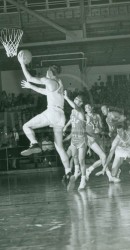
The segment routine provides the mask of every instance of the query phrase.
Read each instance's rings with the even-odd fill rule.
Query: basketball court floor
[[[129,167],[127,164],[121,174],[122,182],[117,184],[109,183],[106,176],[97,177],[93,174],[88,182],[85,191],[77,191],[79,183],[78,180],[74,190],[70,192],[67,192],[61,181],[63,172],[51,170],[48,172],[42,172],[36,173],[3,175],[1,178],[0,187],[0,244],[0,250],[44,250],[42,249],[52,250],[130,250],[130,193],[129,184],[130,180]]]

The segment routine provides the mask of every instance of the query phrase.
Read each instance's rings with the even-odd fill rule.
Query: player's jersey
[[[116,128],[117,126],[120,122],[119,123],[120,117],[121,115],[117,112],[115,111],[111,111],[113,112],[109,112],[106,118],[106,121],[108,125],[109,129],[109,131],[113,132]]]
[[[122,139],[119,135],[117,135],[112,144],[113,148],[115,144],[116,146],[117,144],[117,147],[127,148],[130,147],[130,133],[127,133],[126,131],[125,138],[126,139]]]
[[[71,118],[72,130],[72,137],[83,137],[85,134],[85,123],[84,116],[83,112],[80,112],[74,109],[73,108],[71,115],[70,120]]]
[[[47,96],[48,108],[50,108],[54,107],[63,109],[64,107],[64,97],[63,93],[64,95],[63,91],[64,93],[63,89],[63,85],[60,79],[58,81],[59,86],[57,90],[53,91],[47,91]]]
[[[97,114],[92,114],[91,116],[87,114],[85,115],[86,119],[86,131],[90,136],[94,136],[94,134],[96,134],[100,133],[101,130],[100,121],[101,120],[99,115]]]
[[[72,109],[71,118],[70,116],[72,126],[71,139],[71,145],[77,148],[77,149],[81,147],[85,147],[87,142],[86,140],[85,127],[85,122],[84,117],[85,119],[83,111],[79,109],[79,110],[78,112],[75,108],[73,111]]]

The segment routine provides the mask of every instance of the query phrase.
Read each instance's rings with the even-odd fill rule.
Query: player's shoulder
[[[43,77],[39,78],[42,84],[46,84],[45,83],[50,81],[50,79],[46,77]]]

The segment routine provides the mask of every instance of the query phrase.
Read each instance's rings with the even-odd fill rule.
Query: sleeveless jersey
[[[84,114],[83,114],[80,112],[74,109],[73,111],[72,109],[72,113],[70,119],[71,119],[72,129],[72,137],[84,137],[85,133],[85,127]]]
[[[100,129],[99,116],[96,114],[94,114],[90,116],[87,114],[85,115],[86,119],[86,131],[90,136],[94,136],[94,134],[96,134],[100,132],[101,128]]]
[[[113,131],[117,128],[116,127],[119,123],[118,119],[115,117],[120,114],[116,113],[118,112],[113,111],[111,112],[109,112],[106,118],[106,121],[109,127],[110,132],[111,131]]]
[[[117,135],[112,144],[112,146],[116,145],[117,143],[117,147],[129,148],[130,146],[130,133],[129,135],[126,131],[126,137],[127,138],[123,139],[118,135]]]
[[[63,85],[60,79],[58,81],[59,86],[57,90],[53,91],[48,91],[47,89],[47,98],[48,108],[52,108],[53,107],[55,108],[59,108],[63,109],[64,107],[64,97],[63,93],[64,95]]]
[[[126,147],[130,147],[130,135],[126,133],[126,138],[124,139],[120,138],[119,145],[117,146],[128,148]]]

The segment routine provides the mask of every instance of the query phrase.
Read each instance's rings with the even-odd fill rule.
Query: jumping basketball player
[[[113,182],[118,182],[120,181],[119,176],[119,169],[125,159],[130,158],[130,130],[128,130],[125,124],[123,125],[118,125],[117,128],[117,135],[113,141],[112,144],[108,157],[106,163],[103,168],[103,170],[97,173],[97,175],[104,174],[104,173],[112,158],[115,153],[115,157],[112,166],[112,170]]]
[[[71,124],[72,127],[71,132],[71,145],[72,155],[74,159],[75,169],[75,174],[74,172],[75,180],[76,180],[79,175],[80,167],[81,169],[81,181],[78,189],[80,190],[85,188],[86,184],[86,172],[85,157],[86,149],[87,143],[86,145],[85,128],[85,119],[84,112],[82,108],[83,102],[82,96],[78,95],[73,101],[70,100],[67,94],[67,91],[64,92],[64,97],[65,99],[73,109],[71,115],[70,120],[66,125],[64,129],[65,130]]]
[[[63,86],[61,81],[58,76],[61,70],[60,67],[54,65],[49,67],[47,71],[46,77],[39,78],[35,77],[32,77],[28,71],[23,61],[23,56],[21,52],[18,59],[21,65],[22,70],[27,80],[28,81],[22,81],[22,88],[28,88],[47,96],[47,98],[48,106],[46,110],[40,114],[36,116],[29,121],[23,125],[23,130],[30,142],[30,147],[26,150],[20,153],[24,156],[31,155],[29,154],[37,153],[41,152],[41,149],[35,136],[34,129],[49,126],[53,127],[54,135],[54,141],[56,149],[60,156],[60,157],[65,169],[66,178],[67,182],[67,184],[72,176],[71,171],[69,165],[69,160],[63,146],[63,139],[62,141],[63,133],[63,129],[65,122],[65,117],[63,107],[64,109],[64,101]],[[32,85],[30,82],[37,84],[41,84],[45,86],[45,89]]]

